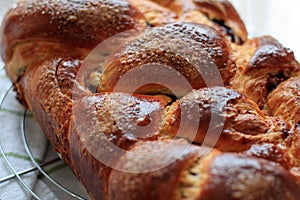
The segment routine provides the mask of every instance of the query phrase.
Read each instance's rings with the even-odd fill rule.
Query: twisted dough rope
[[[17,6],[7,13],[1,29],[1,52],[6,65],[6,70],[16,87],[20,101],[32,111],[51,142],[66,162],[85,186],[92,199],[267,199],[296,199],[300,197],[298,181],[295,176],[299,165],[298,109],[299,83],[298,79],[299,63],[294,59],[293,54],[271,37],[264,37],[247,40],[246,29],[231,5],[226,1],[158,1],[166,8],[152,2],[115,0],[111,1],[47,1],[37,0],[35,1],[20,1]],[[171,91],[160,86],[152,85],[137,90],[137,94],[131,95],[123,92],[111,93],[119,79],[127,70],[157,62],[164,64],[180,72],[196,90],[188,91],[180,87],[175,89],[181,96],[176,102]],[[101,75],[96,85],[85,79],[95,75],[89,71],[84,75],[78,74],[86,56],[94,47],[109,37],[135,27],[140,30],[127,45],[118,50],[118,57],[98,71]],[[185,139],[174,139],[178,131],[181,117],[189,116],[189,120],[183,126],[183,131],[180,137],[191,140],[191,122],[198,120],[196,115],[189,115],[191,110],[199,111],[201,118],[194,142],[202,145],[210,119],[213,114],[224,119],[224,126],[214,150],[205,157],[207,149],[194,145],[190,145]],[[205,49],[218,68],[227,88],[218,86],[205,89],[205,82],[186,58],[187,46],[195,52]],[[124,154],[113,156],[115,152],[107,153],[105,139],[117,146],[127,150]],[[128,126],[133,121],[142,127],[152,123],[148,131],[142,137]],[[110,160],[117,169],[122,169],[126,172],[113,169],[99,161],[98,156],[114,157]],[[167,42],[179,45],[182,56],[173,55]],[[150,171],[141,174],[125,173],[133,169],[137,171]],[[159,169],[164,161],[171,161],[166,167]],[[146,25],[158,27],[145,31]],[[96,88],[98,92],[94,94],[90,88]],[[229,40],[238,44],[247,42],[243,45],[232,44]],[[181,21],[200,23],[193,24]]]

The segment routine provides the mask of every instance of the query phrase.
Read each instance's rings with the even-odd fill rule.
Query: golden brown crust
[[[55,57],[59,57],[67,55],[68,57],[72,57],[76,58],[78,57],[82,57],[88,53],[88,49],[77,48],[73,46],[57,43],[39,40],[32,40],[27,42],[19,44],[14,48],[14,53],[10,61],[6,62],[6,70],[7,74],[14,83],[16,83],[18,79],[22,76],[22,73],[27,70],[32,66],[39,64],[49,57],[49,53]]]
[[[160,137],[160,130],[161,130],[165,120],[165,107],[166,103],[163,98],[138,95],[132,95],[124,93],[104,93],[102,94],[97,94],[93,96],[86,96],[75,102],[74,104],[72,117],[76,126],[78,132],[88,143],[89,132],[94,130],[105,134],[108,140],[112,143],[122,148],[127,149],[130,143],[134,143],[140,140],[154,140]]]
[[[143,15],[134,7],[125,0],[117,0],[112,2],[108,0],[77,1],[55,0],[37,0],[33,1],[29,0],[23,0],[18,2],[16,6],[7,13],[4,19],[2,27],[1,44],[2,49],[1,52],[3,60],[7,62],[11,59],[14,47],[19,43],[34,39],[40,40],[53,41],[60,43],[74,46],[92,48],[107,38],[120,32],[134,28],[145,26]]]
[[[119,165],[125,165],[130,163],[129,167],[135,166],[138,169],[150,168],[161,163],[158,162],[168,156],[168,158],[175,157],[176,161],[164,168],[157,171],[155,170],[141,174],[129,173],[118,171],[113,171],[109,179],[110,185],[110,199],[165,199],[167,195],[169,200],[190,199],[208,200],[215,199],[243,199],[247,198],[254,199],[280,198],[281,199],[297,199],[300,194],[298,190],[299,186],[295,178],[283,168],[272,162],[240,154],[226,153],[222,153],[215,150],[209,153],[197,146],[192,145],[187,148],[187,144],[182,141],[175,141],[174,146],[168,146],[171,141],[167,140],[158,142],[148,142],[137,145],[131,151],[140,153],[138,157],[133,157],[126,153],[120,160]],[[149,153],[161,148],[166,148],[164,153],[157,155],[155,160],[142,154]]]
[[[197,143],[201,144],[206,141],[206,145],[214,145],[218,148],[224,151],[242,151],[250,148],[252,144],[269,143],[282,143],[289,133],[289,126],[283,121],[265,116],[259,109],[255,103],[244,96],[230,89],[222,87],[213,87],[193,91],[185,96],[176,103],[171,106],[168,112],[167,122],[165,128],[165,132],[186,138]],[[211,139],[214,142],[214,138],[218,138],[216,143],[210,143]],[[196,130],[194,126],[198,127]]]
[[[289,138],[288,143],[288,151],[292,160],[294,168],[298,172],[295,174],[298,178],[300,181],[300,172],[299,174],[300,164],[300,131],[297,129],[293,135]]]
[[[129,0],[131,4],[132,3],[135,6],[143,13],[148,26],[157,26],[169,23],[175,22],[177,17],[176,14],[167,8],[159,5],[152,1],[144,0]]]
[[[241,44],[247,41],[248,36],[246,28],[243,22],[234,8],[229,1],[219,0],[175,0],[167,6],[172,10],[178,14],[180,20],[185,21],[199,23],[208,25],[213,27],[222,32],[226,36],[228,36],[231,41],[236,43]]]
[[[232,41],[237,43],[240,44],[247,41],[248,37],[247,31],[245,26],[242,20],[240,19],[239,15],[230,2],[225,0],[214,1],[208,0],[194,0],[195,3],[199,8],[203,12],[207,14],[210,18],[210,19],[214,19],[217,23],[224,27],[226,35],[231,34],[232,34],[231,31],[233,31],[233,35],[231,39]],[[228,29],[229,28],[233,30],[226,30],[227,29]]]
[[[69,126],[69,135],[68,139],[70,144],[69,152],[70,160],[70,167],[74,173],[82,183],[85,187],[91,199],[106,199],[106,180],[110,173],[111,169],[100,162],[90,153],[81,141],[77,133],[77,129],[72,118]]]
[[[284,120],[291,124],[293,128],[297,129],[300,123],[300,99],[299,95],[300,87],[300,77],[293,77],[282,83],[269,95],[267,103],[269,110],[270,115],[274,116],[279,117]]]
[[[69,165],[69,158],[68,154],[69,150],[68,131],[70,119],[72,112],[72,104],[73,106],[72,96],[76,95],[80,96],[88,94],[89,92],[76,87],[76,75],[78,70],[81,65],[81,59],[61,58],[56,58],[45,61],[31,67],[24,75],[15,86],[17,87],[18,93],[22,95],[22,100],[35,115],[36,120],[40,123],[43,130],[55,148],[62,156]]]
[[[172,2],[173,1],[175,0],[152,0],[152,1],[157,3],[163,6],[168,7]]]
[[[156,140],[160,137],[160,130],[163,125],[165,118],[165,112],[164,107],[166,103],[163,98],[137,95],[133,96],[129,94],[119,93],[104,93],[84,97],[74,103],[73,111],[69,133],[70,148],[68,157],[70,158],[72,167],[76,174],[82,181],[87,188],[91,196],[98,200],[106,195],[108,191],[108,178],[113,166],[125,152],[129,148],[138,141]],[[123,149],[124,152],[120,152],[119,148]]]
[[[1,56],[8,66],[6,69],[10,78],[15,82],[24,70],[26,68],[46,58],[50,55],[55,56],[84,56],[88,54],[90,50],[107,38],[121,32],[132,29],[145,27],[146,23],[143,15],[136,7],[124,0],[117,0],[112,3],[108,0],[78,1],[68,1],[64,0],[56,1],[34,0],[36,1],[26,0],[22,0],[14,7],[9,10],[2,23],[0,40],[1,44]]]
[[[111,200],[126,199],[136,200],[141,199],[149,200],[152,199],[162,200],[167,198],[170,199],[177,199],[177,192],[180,182],[181,174],[198,159],[203,155],[200,148],[194,146],[190,146],[185,140],[171,141],[165,141],[148,142],[139,144],[133,148],[131,152],[136,153],[136,157],[132,157],[130,153],[124,155],[119,161],[118,165],[126,165],[127,169],[135,168],[136,171],[148,169],[155,169],[145,173],[140,174],[138,173],[128,173],[115,170],[112,173],[109,180],[110,188],[109,196]],[[163,159],[165,162],[167,158],[170,160],[170,164],[159,170]],[[146,156],[153,153],[155,157],[151,156]],[[156,151],[160,153],[154,153]]]
[[[277,144],[266,143],[264,144],[260,144],[251,146],[251,148],[244,153],[249,156],[254,156],[260,158],[261,158],[272,161],[278,163],[282,166],[287,169],[291,169],[295,164],[292,159],[287,150],[287,148],[285,145]]]
[[[292,157],[294,163],[298,168],[300,165],[300,126],[299,127],[300,121],[300,99],[299,95],[300,87],[300,77],[293,77],[282,83],[269,95],[267,103],[269,109],[270,115],[281,118],[291,125],[293,132],[289,139],[288,137],[287,143],[288,149]]]
[[[200,200],[219,199],[226,199],[230,200],[237,199],[288,199],[294,200],[298,199],[300,195],[296,179],[278,164],[261,159],[256,159],[240,154],[234,154],[224,153],[214,157],[210,164],[210,169],[208,170],[209,178],[204,184],[198,199]],[[219,188],[216,190],[212,189],[214,188]]]
[[[237,68],[235,76],[232,79],[230,84],[232,88],[245,95],[256,102],[262,110],[265,106],[266,100],[270,92],[276,88],[280,83],[297,74],[300,68],[299,64],[296,60],[293,53],[289,49],[285,48],[275,39],[269,36],[262,36],[264,37],[255,38],[250,40],[244,45],[240,47],[233,46],[233,60],[236,62]]]
[[[118,53],[110,64],[104,68],[100,83],[98,87],[98,91],[113,91],[121,77],[132,69],[140,70],[137,77],[131,77],[128,84],[133,84],[131,80],[136,80],[146,73],[148,69],[153,69],[154,76],[157,76],[157,80],[164,80],[165,75],[171,76],[172,69],[178,73],[173,78],[169,77],[168,81],[175,84],[181,75],[187,80],[193,89],[198,89],[207,86],[207,81],[210,81],[210,86],[215,85],[222,85],[224,81],[226,83],[232,73],[232,64],[229,58],[230,50],[227,42],[218,32],[208,26],[188,23],[173,23],[165,26],[154,28],[149,31],[142,34],[136,39],[131,42]],[[163,93],[168,93],[168,91],[162,92],[164,89],[151,86],[146,88],[141,91],[135,91],[138,93],[148,94]],[[172,90],[176,95],[181,96],[189,92],[179,87]],[[211,77],[220,70],[223,80],[218,81],[217,75],[214,80],[207,77],[210,75]],[[121,88],[117,91],[128,92],[134,91],[127,91],[126,88]],[[146,76],[146,80],[142,80],[143,84],[148,81]]]
[[[233,42],[239,44],[246,42],[248,38],[248,34],[245,26],[243,22],[239,16],[237,12],[229,1],[223,0],[152,0],[165,7],[177,14],[177,20],[180,21],[196,23],[203,24],[210,26],[221,32],[226,36]]]

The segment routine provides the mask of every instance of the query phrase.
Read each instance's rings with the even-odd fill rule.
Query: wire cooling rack
[[[32,152],[32,148],[29,141],[28,142],[28,137],[30,133],[27,128],[27,124],[28,115],[27,110],[24,109],[22,116],[20,127],[20,132],[22,143],[26,152],[28,157],[29,157],[33,167],[20,171],[16,171],[16,166],[9,160],[7,155],[6,155],[4,146],[0,137],[0,155],[4,161],[11,172],[11,174],[7,176],[0,179],[0,184],[6,182],[11,181],[15,181],[17,180],[21,187],[28,191],[32,195],[32,199],[42,200],[46,199],[36,192],[33,191],[30,186],[25,183],[23,176],[29,174],[34,171],[39,173],[39,175],[46,179],[47,185],[51,185],[49,187],[51,191],[57,191],[59,192],[54,192],[56,197],[59,199],[77,199],[81,200],[88,199],[88,196],[85,191],[78,191],[77,186],[76,189],[68,188],[62,183],[54,179],[56,178],[51,177],[50,173],[45,170],[45,168],[52,165],[62,161],[58,155],[54,158],[50,160],[46,161],[40,163],[36,161]],[[4,93],[0,100],[0,111],[1,111],[5,102],[9,100],[8,95],[13,92],[13,86],[10,86],[8,90]],[[73,181],[77,184],[82,184],[74,177]],[[0,72],[3,71],[4,67],[0,67]],[[60,197],[62,193],[64,197]],[[44,134],[41,131],[40,134]],[[79,192],[82,195],[78,195]]]

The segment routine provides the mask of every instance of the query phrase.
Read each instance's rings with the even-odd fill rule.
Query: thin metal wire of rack
[[[49,165],[53,164],[59,161],[61,161],[61,159],[60,158],[57,158],[50,160],[39,165],[42,167],[45,167]],[[37,170],[37,168],[36,167],[33,167],[26,169],[18,172],[19,175],[21,176]],[[15,176],[16,175],[12,174],[5,177],[1,178],[0,179],[0,183],[7,181],[8,181],[15,178]]]
[[[16,178],[22,187],[32,195],[32,198],[38,200],[42,200],[42,197],[41,197],[37,194],[26,184],[22,178],[22,175],[35,171],[37,171],[45,177],[52,185],[71,197],[72,199],[83,200],[87,200],[74,192],[73,192],[66,188],[51,177],[47,173],[43,168],[50,165],[60,161],[62,160],[58,157],[43,163],[40,163],[36,162],[31,150],[30,146],[27,140],[26,123],[27,110],[24,110],[24,112],[21,121],[21,135],[23,144],[32,164],[33,164],[33,167],[17,172],[14,167],[12,163],[11,163],[6,155],[3,146],[0,139],[0,155],[1,155],[12,174],[3,178],[0,179],[0,183]],[[0,112],[3,108],[3,105],[5,100],[8,96],[9,93],[12,92],[13,86],[12,84],[4,94],[2,98],[1,96],[0,103]],[[3,69],[5,68],[0,68],[0,73]]]
[[[29,147],[28,142],[26,136],[25,121],[26,123],[27,110],[25,110],[21,121],[21,134],[24,146],[27,153],[31,161],[39,172],[43,175],[53,184],[58,188],[67,194],[79,200],[85,200],[84,198],[73,192],[61,185],[46,173],[40,165],[36,162],[32,153]]]
[[[15,170],[13,166],[9,161],[7,157],[4,152],[3,146],[2,145],[0,140],[0,151],[2,156],[5,161],[6,164],[13,174],[18,180],[21,185],[32,195],[32,197],[38,200],[42,200],[41,199],[37,194],[32,191],[28,185],[24,182],[19,173]],[[1,110],[5,99],[13,87],[12,84],[9,89],[5,92],[4,96],[1,100],[0,105],[0,110]]]

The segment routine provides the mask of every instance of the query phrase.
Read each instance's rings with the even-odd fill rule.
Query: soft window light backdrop
[[[250,37],[262,35],[271,35],[281,42],[284,46],[289,48],[294,51],[297,59],[300,60],[300,10],[299,12],[300,4],[300,0],[230,0],[234,5],[239,12],[247,27]]]
[[[264,35],[271,35],[278,39],[284,46],[288,47],[294,51],[297,58],[300,60],[300,10],[299,12],[300,4],[300,0],[230,0],[234,5],[240,14],[246,25],[249,33],[251,37],[255,36]],[[4,12],[13,1],[11,0],[0,0],[0,17],[3,16]]]

